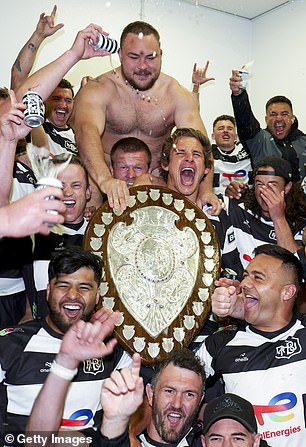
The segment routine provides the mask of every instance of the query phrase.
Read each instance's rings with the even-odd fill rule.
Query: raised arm
[[[15,95],[13,91],[10,91],[11,106],[8,112],[0,116],[0,176],[1,180],[0,197],[0,206],[8,204],[11,187],[12,183],[13,169],[16,148],[18,140],[28,133],[28,126],[23,124],[23,111],[26,107],[21,103],[17,103]]]
[[[200,108],[199,99],[199,86],[207,82],[216,79],[213,77],[207,77],[207,72],[209,64],[209,60],[208,62],[207,60],[204,67],[197,68],[197,63],[194,64],[192,76],[192,80],[193,86],[192,93]]]
[[[126,182],[113,178],[107,165],[101,140],[105,127],[107,107],[112,100],[114,93],[112,83],[106,79],[102,80],[89,82],[79,91],[75,98],[74,106],[72,116],[70,121],[75,133],[76,140],[80,153],[89,173],[99,188],[101,192],[107,194],[109,203],[111,207],[120,208],[124,210],[128,204],[129,198],[129,194]]]
[[[11,87],[14,91],[20,86],[29,75],[32,68],[39,48],[46,37],[51,36],[65,25],[61,23],[54,25],[55,16],[57,11],[57,7],[55,4],[52,11],[49,16],[41,12],[36,28],[29,39],[21,49],[11,69]]]
[[[99,25],[91,24],[78,33],[73,43],[72,47],[52,62],[38,70],[25,80],[16,92],[17,99],[21,99],[24,93],[28,90],[33,90],[40,94],[44,101],[52,92],[56,87],[60,81],[65,75],[78,61],[86,59],[108,55],[108,53],[102,51],[94,50],[89,44],[90,39],[97,40],[98,32],[102,33],[102,29]]]
[[[87,359],[103,357],[112,353],[117,340],[113,339],[104,344],[104,339],[111,334],[118,317],[118,313],[114,313],[102,324],[97,320],[93,324],[79,321],[69,329],[63,338],[63,342],[54,362],[51,367],[50,372],[36,400],[33,408],[26,428],[26,432],[32,432],[36,431],[45,432],[57,432],[60,426],[67,392],[71,381],[76,374],[80,362]],[[48,408],[48,418],[45,418],[45,409]]]
[[[232,70],[232,74],[229,85],[232,92],[231,98],[235,117],[237,126],[237,130],[240,140],[240,141],[244,142],[254,137],[260,130],[260,125],[259,123],[253,114],[249,100],[248,95],[246,90],[241,88],[242,77],[239,74],[239,70]]]
[[[103,409],[103,417],[100,431],[102,436],[110,439],[122,436],[128,429],[130,418],[135,412],[141,404],[143,400],[143,390],[144,392],[143,379],[139,376],[141,364],[140,356],[137,352],[133,357],[132,368],[125,368],[120,371],[113,371],[110,378],[106,379],[102,386],[101,399],[101,405]]]

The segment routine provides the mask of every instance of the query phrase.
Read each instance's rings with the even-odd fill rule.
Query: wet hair
[[[162,147],[161,160],[161,165],[163,164],[166,166],[168,166],[170,159],[171,149],[173,148],[173,144],[177,142],[179,138],[185,137],[189,137],[194,138],[199,141],[202,146],[204,158],[205,166],[206,168],[210,168],[212,165],[212,152],[210,143],[208,139],[204,135],[201,131],[190,128],[177,128],[172,134],[172,135],[165,140]],[[168,171],[165,171],[161,166],[160,173],[166,182],[167,181],[168,175]]]
[[[62,274],[71,274],[84,267],[93,270],[94,274],[94,278],[98,286],[100,285],[102,274],[102,260],[97,256],[81,247],[77,246],[71,246],[63,249],[52,254],[52,256],[49,264],[48,273],[49,282],[54,278],[58,278]]]
[[[295,285],[297,290],[296,295],[300,289],[302,284],[303,274],[303,267],[300,261],[293,253],[286,249],[280,246],[272,244],[264,244],[255,248],[254,251],[255,256],[262,254],[273,257],[273,258],[281,260],[283,265],[286,269],[290,271],[293,277],[293,282]]]
[[[216,124],[220,121],[230,121],[234,126],[236,129],[236,121],[234,117],[230,115],[220,115],[214,120],[213,125],[213,129],[215,128]]]
[[[84,171],[86,184],[86,190],[89,186],[89,177],[88,172],[83,161],[82,160],[79,156],[73,155],[70,161],[68,166],[71,165],[77,165],[82,167]]]
[[[9,97],[9,91],[7,87],[0,87],[0,97],[1,99],[5,99]]]
[[[112,167],[114,164],[114,160],[116,151],[120,149],[125,153],[130,153],[145,152],[147,156],[148,160],[148,167],[150,167],[152,157],[151,152],[149,148],[145,142],[137,138],[133,137],[126,137],[128,138],[123,138],[117,141],[113,146],[110,153],[111,163]]]
[[[62,88],[71,90],[72,96],[73,99],[74,97],[74,92],[72,84],[66,79],[63,78],[57,86],[58,88]]]
[[[159,46],[160,46],[160,36],[157,30],[151,25],[150,24],[143,21],[136,21],[129,24],[123,29],[120,40],[120,47],[121,49],[127,36],[127,34],[131,33],[137,35],[141,33],[145,36],[153,34],[157,41]]]
[[[291,109],[292,112],[293,110],[292,103],[288,98],[284,96],[278,95],[279,96],[275,96],[269,99],[266,104],[266,112],[268,108],[271,104],[280,103],[284,103],[288,104]]]
[[[177,367],[189,370],[194,372],[201,378],[202,382],[202,391],[204,392],[206,379],[203,365],[198,356],[194,352],[187,348],[181,348],[183,349],[174,350],[160,361],[157,365],[154,375],[151,381],[151,384],[153,391],[155,387],[161,374],[165,369],[168,365],[172,364]]]

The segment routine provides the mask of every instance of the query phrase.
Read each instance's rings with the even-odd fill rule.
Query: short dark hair
[[[159,46],[160,46],[160,36],[158,32],[153,26],[146,22],[142,21],[136,21],[129,24],[123,29],[120,40],[120,47],[122,48],[125,39],[128,33],[131,33],[137,35],[141,33],[145,36],[153,34],[157,41]]]
[[[152,156],[151,152],[149,148],[145,142],[137,138],[133,137],[127,137],[119,140],[114,144],[111,150],[110,156],[111,160],[111,164],[113,167],[115,154],[118,149],[120,149],[125,153],[129,153],[144,152],[147,154],[148,160],[148,167],[150,167]]]
[[[54,278],[58,278],[62,274],[71,274],[84,267],[90,269],[94,271],[94,278],[98,286],[100,285],[102,274],[102,260],[96,255],[78,246],[71,246],[57,252],[53,253],[49,264],[48,273],[49,282]]]
[[[288,104],[292,111],[293,111],[292,102],[288,98],[284,96],[278,95],[279,96],[275,96],[269,99],[266,104],[266,112],[268,108],[271,104],[280,103],[284,103]]]
[[[78,165],[82,167],[84,171],[86,184],[86,188],[88,188],[89,184],[89,177],[87,169],[83,161],[79,156],[73,155],[71,158],[71,159],[68,166],[71,165]]]
[[[66,79],[63,78],[59,83],[57,86],[59,88],[70,89],[72,94],[73,99],[74,97],[74,92],[72,84]]]
[[[205,388],[205,381],[206,379],[203,365],[198,356],[194,352],[187,348],[180,349],[174,350],[165,357],[158,363],[151,382],[152,389],[154,389],[161,374],[165,369],[168,365],[172,364],[177,367],[189,370],[195,372],[201,378],[202,382],[202,387],[203,393]]]
[[[5,99],[9,97],[9,91],[7,87],[0,87],[0,98]]]
[[[286,269],[290,270],[294,278],[294,283],[297,290],[296,294],[298,293],[301,287],[303,278],[303,267],[300,261],[293,253],[286,249],[280,246],[273,244],[264,244],[255,248],[254,251],[255,256],[262,254],[273,257],[273,258],[281,260]]]
[[[217,117],[216,117],[213,123],[213,129],[214,129],[216,124],[220,121],[224,121],[226,120],[232,122],[232,123],[236,129],[236,121],[234,117],[234,116],[223,114],[225,115],[221,115]]]
[[[170,137],[166,138],[162,147],[161,160],[161,164],[168,166],[170,160],[170,156],[171,150],[179,138],[185,137],[189,137],[194,138],[199,141],[202,146],[205,164],[206,168],[210,168],[212,164],[212,152],[210,143],[208,139],[204,135],[201,131],[190,128],[177,128]],[[165,171],[161,166],[160,172],[163,178],[167,181],[168,175],[168,171]]]

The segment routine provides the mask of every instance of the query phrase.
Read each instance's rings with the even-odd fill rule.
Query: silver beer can
[[[61,181],[59,179],[52,177],[45,177],[40,179],[39,179],[36,184],[36,189],[39,190],[49,186],[56,187],[60,189],[63,189],[63,185]],[[48,212],[46,213],[53,214],[58,214],[58,211],[50,209],[46,211]],[[59,200],[54,196],[49,196],[45,198],[47,199],[45,200]],[[51,228],[52,227],[53,227],[52,223],[47,225]]]
[[[244,90],[245,89],[247,88],[249,77],[249,72],[246,70],[242,69],[240,70],[239,71],[239,77],[240,75],[242,79],[240,83],[240,88]]]
[[[37,92],[29,91],[24,94],[22,101],[24,105],[25,104],[27,108],[24,112],[24,123],[30,127],[37,127],[43,124],[44,122],[45,107],[43,101],[41,97]]]
[[[221,278],[225,278],[234,280],[238,278],[237,272],[229,268],[224,268],[226,269],[223,269],[220,276]]]
[[[105,51],[106,51],[112,54],[116,53],[118,48],[118,44],[116,40],[104,35],[100,33],[99,32],[98,40],[96,44],[93,43],[92,39],[89,40],[89,44],[91,45],[94,50]]]

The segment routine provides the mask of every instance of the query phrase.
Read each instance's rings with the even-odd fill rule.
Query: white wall
[[[232,113],[228,87],[228,78],[232,67],[238,67],[251,58],[251,22],[246,20],[174,0],[143,0],[143,19],[159,29],[163,51],[163,71],[176,78],[187,88],[191,88],[191,74],[194,62],[203,65],[208,58],[211,62],[209,73],[217,79],[201,89],[201,107],[202,115],[209,133],[214,117],[222,113]],[[91,22],[98,23],[115,38],[119,39],[122,30],[127,23],[140,19],[141,0],[57,0],[58,11],[56,23],[63,22],[66,26],[53,36],[45,41],[41,48],[34,69],[38,68],[54,59],[71,45],[77,32]],[[55,0],[14,0],[14,2],[7,2],[1,28],[2,46],[0,85],[9,85],[10,69],[19,51],[36,26],[39,15],[43,11],[50,14]],[[82,76],[88,74],[95,76],[111,68],[108,57],[80,62],[66,77],[77,87]],[[237,34],[241,34],[246,37],[237,43]],[[114,65],[118,65],[118,56],[113,56]]]
[[[253,56],[254,60],[251,96],[254,112],[260,121],[264,122],[265,106],[266,100],[275,95],[284,95],[289,97],[293,104],[294,112],[298,118],[300,129],[306,132],[306,59],[305,55],[306,45],[306,2],[302,0],[298,0],[253,21]]]
[[[293,100],[302,129],[306,130],[306,115],[304,108],[305,57],[303,53],[303,42],[306,42],[306,30],[303,26],[306,18],[306,5],[304,0],[298,0],[260,18],[251,21],[176,0],[57,0],[58,10],[56,21],[65,23],[65,28],[46,40],[39,52],[34,70],[54,59],[71,45],[77,32],[91,22],[98,23],[115,38],[119,39],[123,27],[131,21],[142,19],[149,22],[160,31],[163,52],[163,71],[176,78],[187,88],[191,88],[191,73],[194,62],[203,65],[206,59],[210,60],[209,74],[217,79],[201,88],[201,114],[210,134],[213,120],[217,115],[224,113],[232,113],[228,81],[232,68],[238,68],[244,63],[253,59],[252,76],[249,89],[253,107],[257,117],[263,122],[264,114],[264,105],[267,99],[275,94],[286,94]],[[31,34],[35,27],[40,13],[44,11],[50,14],[55,0],[14,0],[14,2],[6,1],[5,12],[1,18],[1,62],[0,85],[9,85],[10,69],[20,49]],[[95,76],[111,68],[109,58],[100,58],[80,62],[66,76],[78,90],[80,78],[87,74]],[[113,64],[118,65],[118,57],[113,55]]]

